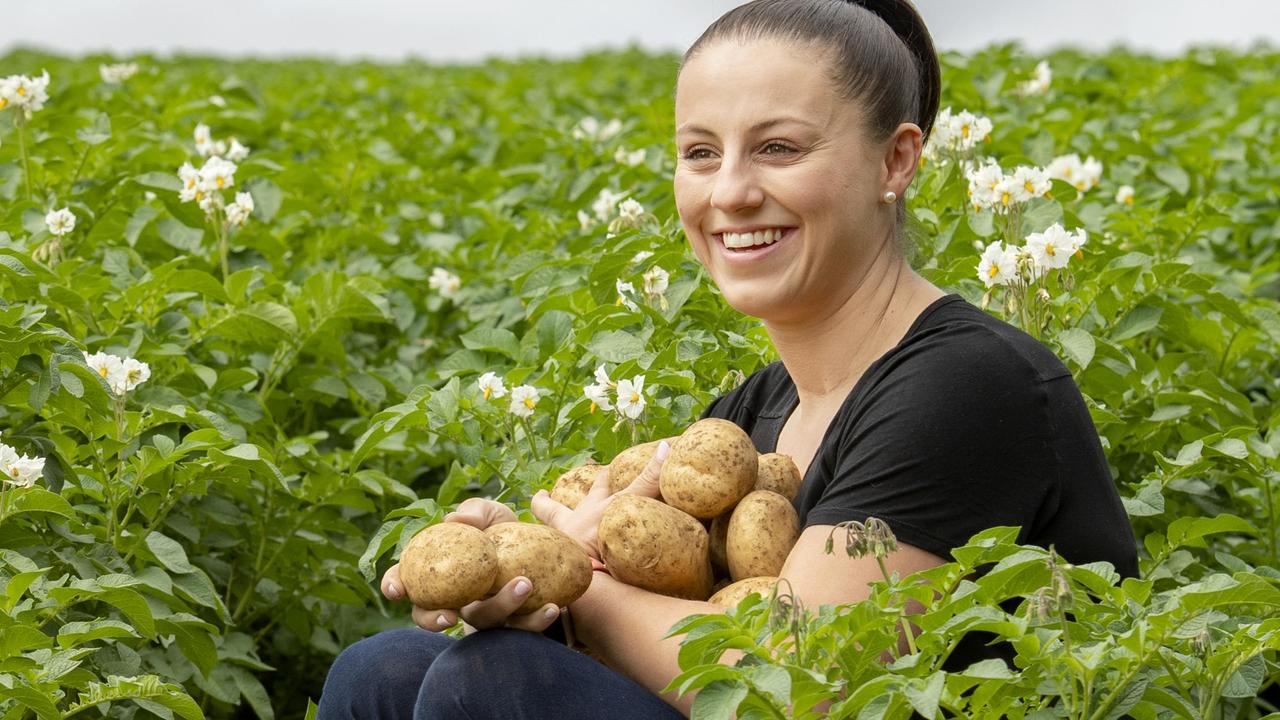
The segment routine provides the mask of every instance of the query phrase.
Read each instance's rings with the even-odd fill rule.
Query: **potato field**
[[[341,648],[380,630],[411,625],[408,605],[384,600],[377,580],[415,534],[473,495],[506,501],[528,522],[530,497],[569,469],[685,430],[709,402],[777,358],[760,324],[728,307],[689,250],[672,201],[674,57],[627,49],[562,61],[530,60],[454,65],[90,57],[75,59],[15,50],[0,60],[0,719],[305,717],[312,713],[328,668]],[[943,55],[943,112],[907,200],[914,265],[927,279],[1035,335],[1066,362],[1084,394],[1139,542],[1142,577],[1123,580],[1105,563],[1070,566],[1049,549],[1017,545],[1017,528],[992,528],[954,551],[955,562],[906,578],[889,576],[859,605],[802,607],[784,591],[682,622],[680,690],[697,691],[695,718],[1001,718],[1280,718],[1280,409],[1280,53],[1197,49],[1175,58],[1063,51],[1041,58],[1001,45],[973,55]],[[981,630],[1011,644],[1017,659],[942,669],[961,636]],[[830,551],[882,555],[892,541],[879,526],[836,532]],[[909,649],[898,646],[907,601],[923,603]],[[729,647],[747,652],[736,666],[717,662]]]

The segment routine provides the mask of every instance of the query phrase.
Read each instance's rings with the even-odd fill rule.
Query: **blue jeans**
[[[352,644],[337,657],[328,674],[319,704],[317,720],[364,720],[501,719],[614,720],[681,718],[685,717],[649,690],[592,659],[539,634],[513,629],[491,629],[459,639],[417,628],[389,630]]]

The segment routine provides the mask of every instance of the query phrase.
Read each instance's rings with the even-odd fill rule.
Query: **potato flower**
[[[978,276],[988,288],[998,285],[1003,285],[1014,279],[1017,275],[1017,252],[1007,247],[1000,241],[994,241],[988,245],[982,254],[977,268]]]
[[[614,193],[607,188],[603,188],[592,205],[592,211],[594,212],[596,219],[602,222],[607,222],[612,219],[619,202],[626,197],[626,193]]]
[[[247,158],[250,153],[250,149],[242,144],[233,136],[229,141],[229,146],[226,151],[225,155],[227,159],[237,163],[242,161]]]
[[[5,483],[25,488],[34,485],[36,481],[42,477],[45,463],[45,459],[19,454],[16,449],[4,443],[0,443],[0,477]]]
[[[1065,268],[1071,258],[1087,241],[1087,236],[1083,228],[1073,233],[1066,231],[1061,224],[1056,223],[1041,233],[1032,233],[1026,237],[1026,249],[1032,257],[1035,273],[1037,277],[1049,270]]]
[[[966,110],[953,114],[951,108],[947,107],[938,114],[928,143],[923,150],[923,158],[934,161],[945,162],[948,155],[962,155],[970,153],[980,143],[988,139],[993,128],[993,122],[988,118],[976,115]]]
[[[234,183],[234,177],[237,167],[235,163],[217,156],[213,156],[208,158],[198,172],[198,185],[200,190],[205,193],[212,193],[232,187]]]
[[[428,281],[429,288],[436,290],[443,297],[450,299],[455,298],[460,288],[461,282],[458,276],[441,267],[434,267]]]
[[[639,165],[646,159],[646,151],[643,149],[638,149],[634,151],[627,151],[624,147],[620,147],[615,151],[614,158],[615,162],[631,167]]]
[[[477,381],[477,386],[482,392],[485,400],[502,398],[508,393],[502,379],[493,372],[486,372],[479,377]]]
[[[0,79],[0,110],[12,105],[16,111],[20,111],[23,119],[30,120],[35,112],[41,111],[49,97],[47,90],[50,80],[48,72],[43,71],[41,76],[34,78],[21,75],[12,75]]]
[[[530,417],[539,398],[538,390],[534,387],[529,385],[521,385],[512,389],[509,411],[521,419]]]
[[[1135,200],[1135,189],[1129,185],[1122,185],[1117,191],[1115,198],[1115,201],[1120,204],[1133,205]]]
[[[121,396],[136,389],[140,384],[148,380],[151,375],[149,365],[130,357],[123,358],[103,352],[99,352],[92,354],[84,353],[85,363],[105,381],[114,395]]]
[[[242,226],[247,220],[254,209],[254,203],[251,194],[246,192],[236,192],[235,201],[226,207],[227,223],[233,226]]]
[[[1031,78],[1019,84],[1018,89],[1019,94],[1024,96],[1039,95],[1045,94],[1051,85],[1052,75],[1051,69],[1047,61],[1042,60],[1035,67]]]
[[[584,396],[591,402],[590,412],[593,413],[599,408],[606,411],[612,410],[613,406],[609,398],[609,386],[600,384],[591,384],[583,387]]]
[[[617,384],[617,400],[616,411],[622,417],[633,420],[637,419],[645,409],[646,403],[643,393],[644,375],[638,375],[631,379],[619,380]]]
[[[72,232],[76,224],[76,218],[69,208],[64,208],[48,212],[44,218],[47,227],[50,233],[58,237],[62,237]]]
[[[574,127],[571,132],[573,138],[577,140],[585,139],[600,142],[606,141],[622,130],[622,122],[615,118],[602,125],[598,119],[592,116],[588,116],[581,119]]]
[[[138,67],[137,63],[130,62],[128,63],[106,64],[99,64],[99,71],[102,82],[114,84],[120,84],[129,79],[138,72]]]
[[[630,298],[636,292],[632,283],[628,282],[624,282],[620,279],[615,280],[615,286],[618,296],[616,303],[618,305],[622,305],[633,311],[638,309],[637,304]]]

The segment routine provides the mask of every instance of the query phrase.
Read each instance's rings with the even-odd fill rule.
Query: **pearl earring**
[[[883,193],[882,199],[883,204],[893,204],[897,199],[897,195],[893,190],[888,190]]]

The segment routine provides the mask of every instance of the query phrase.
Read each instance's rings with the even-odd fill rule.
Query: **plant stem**
[[[31,201],[33,196],[29,163],[29,156],[26,141],[26,123],[21,120],[21,113],[15,108],[14,121],[19,140],[20,151],[22,159],[26,192],[26,200]]]
[[[909,622],[905,616],[900,618],[904,636],[907,641],[910,654],[914,655],[918,653],[914,640],[914,635]],[[876,560],[887,585],[892,586],[892,582],[883,558],[877,553]]]

